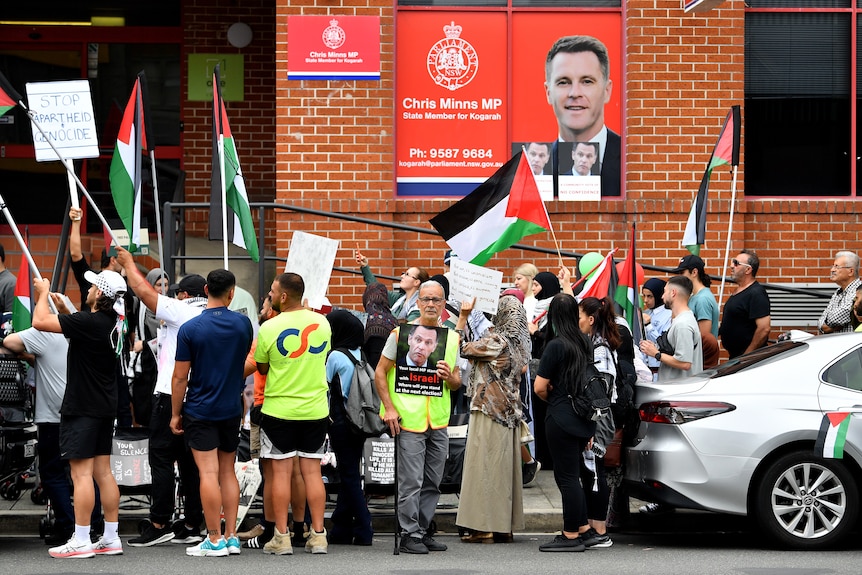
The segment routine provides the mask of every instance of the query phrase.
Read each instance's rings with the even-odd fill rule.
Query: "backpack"
[[[388,429],[380,415],[380,401],[374,382],[374,369],[368,364],[364,351],[361,351],[361,359],[357,360],[348,349],[335,349],[350,359],[355,368],[351,382],[350,391],[345,403],[345,417],[351,430],[358,435],[369,437],[378,437]]]
[[[612,388],[612,376],[599,371],[594,362],[588,362],[583,371],[574,396],[569,395],[572,406],[576,414],[590,421],[597,421],[609,415],[611,406]]]

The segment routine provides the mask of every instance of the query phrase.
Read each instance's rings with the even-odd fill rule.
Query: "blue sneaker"
[[[190,556],[197,556],[201,557],[214,556],[220,557],[229,555],[229,551],[225,540],[222,536],[217,543],[212,543],[208,537],[205,537],[201,543],[195,546],[186,548],[186,554]]]
[[[237,536],[232,536],[226,539],[226,544],[227,548],[230,555],[239,555],[241,552],[241,543]]]

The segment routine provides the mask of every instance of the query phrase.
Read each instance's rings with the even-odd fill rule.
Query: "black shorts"
[[[191,449],[199,451],[211,451],[215,449],[228,453],[235,452],[239,443],[240,417],[235,417],[224,420],[214,421],[202,420],[184,414],[182,423],[186,445]]]
[[[280,459],[290,458],[297,455],[308,458],[323,458],[325,439],[328,428],[328,417],[318,420],[284,420],[263,414],[260,429],[261,458]]]
[[[114,425],[114,418],[101,418],[82,416],[66,416],[61,416],[59,441],[61,458],[65,460],[78,459],[87,459],[103,455],[110,455],[112,451]]]

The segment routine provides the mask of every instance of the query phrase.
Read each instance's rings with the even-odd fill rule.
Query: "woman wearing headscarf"
[[[666,282],[657,278],[651,278],[645,282],[642,288],[642,295],[644,302],[643,319],[645,335],[648,340],[656,343],[659,336],[670,328],[672,313],[663,303],[663,294]],[[647,364],[653,373],[657,374],[660,362],[653,357],[646,357]]]
[[[522,416],[519,388],[522,370],[529,360],[530,344],[525,311],[516,297],[508,295],[500,298],[493,329],[479,340],[462,344],[461,355],[472,363],[467,393],[471,398],[470,429],[467,440],[460,502],[456,524],[473,531],[461,539],[466,542],[490,543],[512,541],[512,532],[524,527],[520,441]],[[463,330],[476,300],[462,304],[456,330]]]
[[[549,272],[539,272],[532,280],[532,292],[536,300],[533,316],[528,323],[532,346],[531,353],[533,360],[530,365],[530,374],[531,382],[535,379],[540,359],[544,350],[546,341],[549,337],[549,327],[547,320],[549,305],[553,297],[561,292],[560,278]],[[554,463],[545,433],[545,426],[541,423],[545,421],[547,404],[543,401],[537,400],[535,391],[531,389],[531,404],[534,422],[535,450],[534,458],[542,462],[542,467],[548,470],[553,469]]]
[[[530,333],[533,334],[546,325],[548,308],[552,298],[561,292],[561,287],[559,278],[551,272],[539,272],[532,281],[532,291],[533,295],[536,299],[533,316],[530,320]]]
[[[336,310],[326,315],[332,330],[331,351],[326,363],[326,374],[330,389],[330,417],[332,422],[329,428],[329,438],[337,459],[340,479],[340,491],[331,519],[332,525],[329,531],[329,543],[338,544],[371,545],[373,533],[370,515],[362,488],[360,470],[360,464],[364,443],[364,437],[353,432],[350,428],[345,415],[346,399],[349,395],[355,366],[346,353],[358,360],[365,358],[361,351],[364,338],[362,322],[347,310]]]
[[[364,334],[364,342],[362,346],[370,365],[375,368],[379,360],[381,352],[390,333],[399,324],[390,310],[387,291],[384,285],[380,283],[373,283],[368,285],[363,295],[363,303],[367,316]]]

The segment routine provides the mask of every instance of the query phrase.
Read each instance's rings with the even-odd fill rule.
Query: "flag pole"
[[[730,206],[728,228],[725,251],[722,272],[722,279],[720,287],[718,302],[719,307],[722,307],[723,296],[726,280],[726,273],[728,266],[730,248],[733,225],[734,212],[737,186],[738,165],[733,165],[732,190],[732,194]]]
[[[221,199],[223,247],[224,269],[229,269],[228,256],[228,232],[225,171],[223,114],[223,104],[220,85],[220,73],[219,66],[216,64],[213,75],[214,95],[213,106],[214,104],[214,117],[217,125],[216,127],[218,135],[218,149]]]
[[[89,203],[107,230],[112,240],[118,245],[120,245],[104,216],[83,184],[75,173],[71,160],[64,157],[44,131],[38,122],[35,118],[35,114],[24,104],[23,100],[19,99],[17,103],[21,106],[32,123],[38,130],[43,137],[44,141],[48,143],[66,170],[68,174],[70,182],[70,191],[72,206],[78,207],[78,199],[72,187],[72,181],[87,199]]]
[[[563,258],[562,260],[561,250],[554,231],[549,215],[543,201],[542,200],[542,205],[545,210],[546,215],[548,215],[548,222],[550,226],[550,231],[552,235],[552,239],[557,250],[560,267],[564,267]],[[526,158],[526,150],[524,145],[522,143],[522,158]],[[538,183],[535,178],[535,176],[531,168],[530,172],[533,177],[537,190],[538,188]]]
[[[163,238],[161,225],[159,188],[156,164],[155,143],[154,132],[151,128],[150,117],[150,111],[148,105],[148,87],[144,71],[140,71],[138,75],[140,81],[141,89],[142,108],[144,112],[144,123],[151,168],[151,172],[154,200],[155,217],[157,234],[158,256],[161,267],[165,270],[165,264],[163,250]]]
[[[43,279],[38,268],[26,243],[20,233],[12,215],[2,195],[0,195],[0,209],[10,227],[12,232],[22,251],[22,255],[27,261],[32,274],[41,281]],[[50,308],[54,313],[58,313],[54,303],[49,296],[48,303]]]

